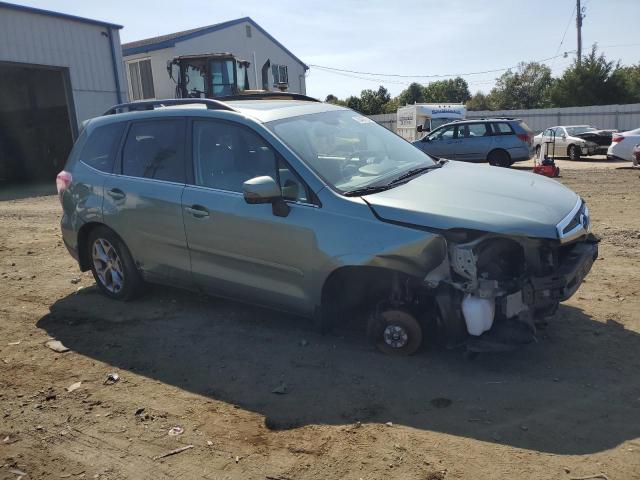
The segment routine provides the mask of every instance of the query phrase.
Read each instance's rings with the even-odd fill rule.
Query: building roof
[[[90,24],[92,24],[109,28],[122,29],[122,25],[115,24],[107,22],[77,16],[53,11],[4,2],[0,1],[0,8],[5,8],[20,11],[53,17]]]
[[[249,17],[244,17],[238,19],[211,25],[154,37],[126,43],[122,45],[122,52],[123,56],[127,56],[172,47],[178,42],[186,40],[230,27],[246,22],[249,23],[290,55],[306,69],[310,68],[307,65],[253,20]]]

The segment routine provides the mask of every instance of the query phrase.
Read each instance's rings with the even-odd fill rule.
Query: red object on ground
[[[549,177],[555,177],[559,176],[560,169],[554,165],[536,165],[533,169],[534,173],[543,175]]]

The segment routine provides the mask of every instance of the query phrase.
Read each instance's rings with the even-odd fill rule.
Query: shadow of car
[[[516,352],[497,355],[482,355],[471,361],[456,350],[433,349],[411,358],[392,358],[375,352],[362,340],[354,325],[343,327],[337,335],[323,336],[312,332],[300,318],[224,300],[201,297],[171,289],[157,289],[142,300],[125,305],[100,296],[94,286],[58,300],[37,325],[80,355],[201,395],[229,403],[264,416],[267,428],[275,431],[313,424],[341,425],[357,422],[391,423],[533,450],[565,455],[601,452],[640,435],[640,387],[637,381],[639,335],[612,321],[602,324],[576,308],[563,305],[547,329],[539,331],[539,342]],[[286,395],[273,395],[273,389],[284,382],[288,386]]]

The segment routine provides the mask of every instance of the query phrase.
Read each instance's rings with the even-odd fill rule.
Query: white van
[[[430,131],[444,124],[457,120],[464,120],[466,117],[466,107],[462,104],[417,104],[419,103],[398,108],[397,115],[397,133],[405,139],[411,142],[418,140],[422,136],[421,132],[425,132]]]

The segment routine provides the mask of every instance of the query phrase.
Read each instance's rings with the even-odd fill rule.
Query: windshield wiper
[[[368,186],[348,191],[342,195],[349,196],[361,196],[380,192],[389,189],[393,186],[389,185],[380,185],[376,186]]]
[[[442,167],[444,163],[439,162],[429,166],[425,166],[412,169],[404,173],[387,184],[390,186],[396,185],[401,182],[417,175],[424,172]]]

